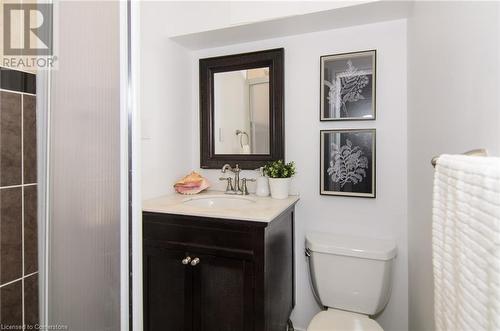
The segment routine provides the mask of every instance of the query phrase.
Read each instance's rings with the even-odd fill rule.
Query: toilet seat
[[[328,309],[327,311],[323,311],[314,316],[307,329],[307,331],[384,331],[376,321],[369,318],[368,316],[351,312],[344,311],[333,309]]]

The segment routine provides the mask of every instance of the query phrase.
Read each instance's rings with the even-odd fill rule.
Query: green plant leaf
[[[271,178],[289,178],[295,175],[296,171],[295,164],[293,161],[285,164],[283,160],[279,160],[275,161],[271,161],[267,163],[264,167],[264,171],[267,176]]]

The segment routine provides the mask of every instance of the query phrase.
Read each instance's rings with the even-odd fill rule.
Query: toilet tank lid
[[[313,232],[306,234],[306,248],[313,252],[327,253],[331,254],[356,257],[369,259],[384,260],[390,260],[396,256],[396,245],[393,240],[385,239],[379,239],[346,235],[326,233]]]

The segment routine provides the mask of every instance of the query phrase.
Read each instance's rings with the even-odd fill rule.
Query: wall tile
[[[29,274],[38,271],[38,261],[37,238],[37,186],[25,186],[24,191],[24,252],[25,274]]]
[[[10,325],[13,330],[12,326],[22,326],[22,281],[20,280],[16,282],[5,286],[0,289],[0,325],[2,328],[2,330],[8,329]]]
[[[29,95],[23,95],[23,135],[24,143],[23,141],[24,169],[24,183],[35,183],[37,180],[37,158],[36,151],[37,153],[36,144],[36,97]]]
[[[29,73],[11,69],[10,68],[0,67],[0,88],[7,90],[10,90],[34,94],[36,93],[36,75],[32,73]]]
[[[39,323],[39,312],[38,289],[38,274],[36,274],[25,278],[24,283],[24,299],[25,321],[25,325],[29,327],[29,326],[33,326],[33,331],[35,325]]]
[[[20,94],[0,91],[0,186],[18,185],[21,184],[21,98]]]
[[[39,322],[38,309],[38,275],[23,276],[38,271],[37,228],[37,185],[23,186],[25,187],[5,188],[0,188],[0,285],[3,285],[0,289],[0,329],[20,329],[14,326],[22,326],[23,310],[23,285],[24,287],[24,316],[26,324],[33,328]],[[35,85],[36,75],[0,68],[0,103],[0,187],[27,184],[36,184],[37,179],[36,96],[5,91],[5,89],[21,92],[35,93]],[[24,215],[24,275],[23,274],[23,223],[23,211]],[[3,284],[15,281],[7,286]],[[24,211],[22,207],[24,198]]]
[[[22,276],[22,204],[21,187],[16,188],[0,189],[0,283],[3,284],[7,282],[12,281]]]

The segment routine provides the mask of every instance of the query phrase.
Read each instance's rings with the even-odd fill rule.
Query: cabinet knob
[[[188,256],[186,257],[182,260],[182,264],[185,265],[189,264],[191,262],[191,258]]]
[[[200,259],[198,257],[194,258],[191,262],[191,266],[195,266],[200,263]]]

